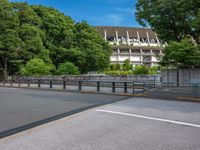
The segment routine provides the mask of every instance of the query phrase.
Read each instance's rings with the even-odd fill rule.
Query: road
[[[117,101],[126,98],[123,96],[99,95],[97,94],[85,94],[69,92],[63,92],[43,90],[38,90],[7,88],[0,88],[0,138],[18,131],[19,130],[23,130],[30,127],[34,126],[65,116],[90,108],[115,101]]]
[[[200,104],[196,103],[168,101],[139,98],[129,98],[129,99],[122,101],[95,108],[46,124],[0,140],[0,149],[3,150],[60,150],[134,150],[200,150]]]

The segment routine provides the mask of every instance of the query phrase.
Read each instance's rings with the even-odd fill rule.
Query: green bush
[[[104,73],[108,75],[129,75],[133,74],[133,71],[105,71]]]
[[[131,63],[129,59],[126,59],[123,64],[123,70],[125,71],[129,71],[133,69],[133,65]]]
[[[129,65],[129,63],[123,63],[127,65],[123,65],[123,70],[112,70],[104,71],[103,73],[107,74],[108,75],[125,75],[140,74],[148,74],[152,75],[157,74],[158,70],[158,67],[157,66],[151,67],[151,68],[144,65],[140,66],[142,65],[136,66],[132,71],[132,65]],[[112,69],[116,69],[116,65],[119,65],[117,64],[113,64],[109,66],[112,66]]]
[[[112,71],[122,70],[121,69],[121,65],[119,64],[110,64],[109,66],[109,70]]]
[[[31,59],[30,62],[29,60],[25,66],[20,68],[20,74],[25,76],[29,76],[33,75],[34,76],[47,75],[51,74],[51,72],[54,68],[55,67],[51,64],[44,63],[44,61],[43,60],[38,58],[33,58],[35,59]]]
[[[74,65],[74,64],[70,62],[67,62],[59,64],[57,71],[57,74],[60,75],[78,75],[79,73],[79,68]]]
[[[150,75],[154,75],[157,74],[158,70],[158,67],[156,66],[154,66],[149,69],[149,73]]]
[[[137,66],[135,67],[133,72],[135,73],[133,74],[149,74],[149,68],[148,67],[143,65],[144,66]]]

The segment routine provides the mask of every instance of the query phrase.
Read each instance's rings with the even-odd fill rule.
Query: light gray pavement
[[[200,103],[194,103],[170,101],[165,101],[148,99],[138,98],[130,98],[130,99],[118,102],[93,109],[58,120],[10,137],[0,140],[0,150],[76,150],[199,150],[200,148]]]

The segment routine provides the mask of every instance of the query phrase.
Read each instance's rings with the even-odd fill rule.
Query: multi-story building
[[[129,59],[133,65],[145,65],[152,66],[156,65],[159,61],[158,56],[162,56],[165,43],[161,40],[158,38],[157,34],[150,29],[144,28],[123,27],[105,26],[96,26],[95,28],[98,30],[105,39],[107,41],[111,44],[113,49],[113,53],[110,59],[112,64],[113,63],[117,63],[121,64],[127,59]]]

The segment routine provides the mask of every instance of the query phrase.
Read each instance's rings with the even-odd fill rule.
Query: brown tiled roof
[[[102,35],[103,36],[104,36],[104,32],[106,29],[107,35],[108,36],[116,36],[116,31],[118,31],[118,35],[119,37],[121,36],[125,36],[123,37],[127,36],[127,31],[129,32],[129,36],[132,37],[137,37],[137,31],[138,31],[141,38],[145,38],[147,37],[146,32],[148,32],[150,38],[156,38],[155,33],[154,31],[153,33],[153,30],[149,28],[141,28],[127,27],[111,26],[97,26],[93,27],[96,28]]]

